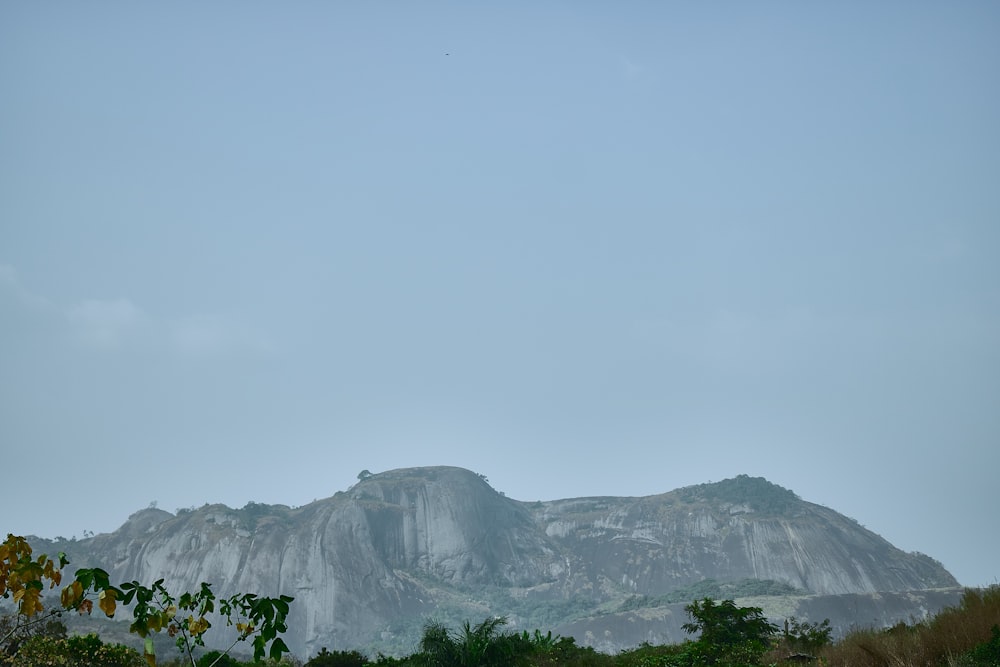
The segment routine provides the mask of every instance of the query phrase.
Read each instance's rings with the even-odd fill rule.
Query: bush
[[[42,665],[56,667],[70,667],[74,665],[64,639],[59,639],[43,636],[35,636],[23,643],[10,663],[11,667],[37,667]]]
[[[863,630],[851,633],[835,645],[827,648],[821,654],[830,667],[881,667],[885,665],[939,665],[959,663],[965,665],[989,666],[989,662],[971,663],[981,654],[976,651],[981,650],[988,661],[992,643],[992,627],[1000,625],[1000,586],[994,585],[984,589],[967,589],[958,606],[943,610],[930,620],[913,626],[901,624],[885,630]]]
[[[336,651],[330,652],[324,647],[319,651],[321,652],[306,662],[304,667],[362,667],[370,662],[364,655],[357,651]]]
[[[232,667],[243,667],[243,663],[229,655],[216,650],[213,650],[206,653],[196,661],[197,667]]]
[[[832,632],[829,618],[820,623],[811,623],[799,621],[794,617],[785,620],[783,632],[783,639],[787,648],[791,651],[813,654],[830,643]]]
[[[35,636],[22,646],[11,663],[13,667],[146,667],[146,661],[139,653],[128,647],[118,644],[105,644],[95,633],[82,636],[75,636],[63,639],[46,636]]]
[[[964,667],[1000,667],[1000,626],[994,624],[991,629],[991,639],[986,642],[980,643],[967,653],[963,655],[958,663]]]
[[[0,664],[4,664],[6,659],[16,654],[22,645],[35,636],[44,636],[59,639],[65,639],[67,635],[65,624],[56,619],[36,622],[25,622],[19,616],[11,615],[0,616]]]

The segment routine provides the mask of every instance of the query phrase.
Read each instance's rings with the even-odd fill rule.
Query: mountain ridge
[[[348,489],[301,507],[249,503],[239,510],[216,504],[172,514],[152,507],[133,513],[119,529],[66,545],[42,541],[69,553],[75,564],[104,566],[116,581],[166,579],[168,585],[190,590],[202,581],[212,582],[221,595],[241,591],[294,595],[288,643],[297,654],[310,655],[321,646],[403,650],[429,616],[451,621],[497,614],[509,615],[517,628],[565,629],[582,642],[621,647],[634,640],[618,631],[589,640],[579,626],[608,624],[610,616],[637,613],[621,606],[638,595],[651,600],[708,580],[724,582],[760,581],[765,588],[785,586],[806,596],[858,595],[958,588],[958,584],[939,562],[921,554],[906,554],[870,530],[828,508],[801,500],[794,492],[764,480],[743,475],[720,482],[684,487],[652,496],[602,496],[528,502],[507,498],[490,487],[485,477],[458,467],[401,468],[365,476]]]

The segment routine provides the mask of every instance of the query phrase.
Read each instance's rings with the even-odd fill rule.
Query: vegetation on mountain
[[[892,622],[958,602],[959,586],[941,565],[905,553],[828,508],[797,500],[794,493],[759,478],[742,477],[646,497],[590,497],[527,503],[502,497],[478,473],[453,466],[391,470],[361,476],[350,489],[300,508],[251,502],[237,510],[213,503],[176,515],[151,507],[135,512],[120,529],[78,542],[35,544],[39,551],[65,551],[86,565],[107,563],[112,583],[137,580],[148,585],[162,576],[174,588],[198,592],[202,578],[216,581],[215,593],[225,597],[246,589],[270,595],[295,589],[295,612],[308,620],[283,635],[288,647],[300,654],[318,650],[327,636],[350,637],[352,649],[400,655],[416,644],[428,617],[456,628],[464,620],[504,614],[518,630],[536,627],[582,638],[593,631],[599,649],[611,652],[647,640],[661,643],[682,641],[681,606],[695,599],[743,599],[775,616],[830,617],[838,630],[861,618]],[[874,604],[865,599],[850,603],[809,597],[836,594],[866,594],[885,592]],[[787,512],[775,514],[752,509],[773,507],[788,502]],[[907,595],[909,591],[953,587],[953,591]],[[675,621],[658,625],[653,619],[670,615]],[[73,631],[104,631],[89,624]],[[160,655],[174,650],[161,644]]]
[[[678,490],[679,497],[687,502],[729,503],[735,505],[745,505],[757,512],[768,514],[782,514],[795,506],[801,499],[793,492],[763,478],[741,474],[733,478],[714,483],[703,484],[686,487]]]
[[[788,667],[802,663],[835,667],[1000,667],[1000,585],[981,590],[968,589],[959,605],[945,610],[925,622],[909,625],[901,624],[885,630],[858,630],[833,643],[828,621],[813,623],[790,618],[781,631],[762,616],[759,608],[736,606],[733,601],[698,600],[686,606],[689,629],[699,637],[672,645],[644,644],[612,655],[577,645],[572,638],[502,632],[504,618],[492,618],[474,627],[465,622],[461,630],[452,633],[439,623],[427,626],[420,650],[404,658],[379,657],[369,662],[307,662],[308,667],[356,667],[367,664],[395,667],[450,667],[499,664],[515,667],[749,667],[757,665]],[[490,662],[486,656],[504,656],[503,662]]]
[[[84,564],[113,563],[78,593],[99,609],[119,607],[131,588],[111,585],[122,580],[155,592],[155,579],[164,578],[169,588],[201,594],[201,572],[212,572],[220,600],[239,592],[238,587],[270,594],[296,589],[295,615],[305,621],[292,624],[283,641],[303,657],[336,640],[335,648],[399,656],[414,650],[429,620],[454,629],[466,620],[507,616],[516,631],[535,628],[572,636],[610,654],[646,640],[660,645],[683,642],[683,604],[708,598],[762,606],[769,617],[831,618],[838,633],[860,620],[889,624],[957,603],[961,590],[940,564],[909,555],[829,509],[799,500],[788,490],[748,476],[642,498],[594,497],[526,503],[501,497],[479,474],[456,467],[391,470],[367,476],[347,491],[300,508],[250,502],[240,510],[213,503],[176,516],[153,507],[135,512],[119,530],[74,543],[31,540],[38,551],[65,551]],[[173,656],[175,640],[188,641],[200,656],[199,638],[214,648],[225,648],[238,632],[207,615],[217,627],[206,637],[196,609],[164,625],[160,607],[148,620],[160,623],[160,632],[146,628],[159,656]],[[130,624],[101,621],[103,614],[66,619],[73,633],[99,632],[103,639],[131,645]],[[764,512],[782,502],[790,503],[782,514]],[[834,599],[816,593],[848,593]],[[955,589],[910,591],[950,586]]]
[[[747,597],[756,597],[801,595],[806,592],[785,583],[767,579],[744,579],[734,582],[719,582],[714,579],[709,578],[675,590],[660,596],[633,595],[625,599],[616,611],[629,611],[637,609],[657,607],[707,598],[718,599],[733,599]]]
[[[764,617],[759,607],[738,607],[733,600],[716,601],[705,597],[684,607],[690,619],[684,628],[698,637],[670,645],[645,644],[610,655],[576,643],[575,639],[538,632],[507,632],[505,617],[491,617],[474,626],[466,620],[456,632],[437,621],[426,624],[417,652],[400,658],[379,655],[373,660],[356,651],[322,651],[304,664],[308,667],[361,667],[369,664],[390,667],[452,667],[501,665],[508,667],[748,667],[759,665],[783,667],[804,662],[832,667],[926,667],[1000,667],[1000,585],[981,590],[967,589],[960,603],[919,624],[900,624],[884,630],[857,630],[832,643],[829,622],[812,623],[789,617],[780,631]],[[0,654],[0,665],[19,667],[63,666],[68,667],[139,667],[147,662],[133,648],[101,640],[96,634],[66,637],[64,627],[55,618],[40,622],[42,598],[30,603],[35,616],[25,617],[22,611],[0,619],[0,629],[11,651]],[[7,548],[16,544],[20,549],[13,568],[8,558],[1,571],[6,592],[37,589],[32,576],[39,559],[24,551],[22,543],[8,539]],[[243,667],[266,664],[293,667],[299,663],[285,656],[280,660],[242,662],[222,651],[210,651],[193,660],[194,651],[184,661],[196,667]],[[80,586],[93,592],[95,580],[99,590],[104,582],[84,576]],[[47,572],[42,564],[40,580],[59,578],[54,568]],[[190,599],[201,604],[213,596],[205,592]],[[114,603],[126,602],[115,595]],[[179,660],[167,662],[180,667]]]
[[[248,531],[254,531],[258,526],[260,522],[268,517],[285,518],[291,509],[283,505],[270,505],[251,501],[238,511],[239,520]]]

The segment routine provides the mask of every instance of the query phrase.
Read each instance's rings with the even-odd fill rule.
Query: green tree
[[[243,667],[243,663],[229,655],[225,655],[220,651],[216,650],[212,650],[201,656],[197,661],[197,667]]]
[[[458,632],[452,633],[441,623],[431,623],[426,626],[420,644],[421,652],[428,663],[433,667],[512,667],[529,652],[528,645],[521,641],[521,636],[499,632],[499,628],[507,623],[507,617],[493,617],[473,627],[467,620]]]
[[[832,630],[830,626],[830,619],[825,619],[820,623],[810,623],[797,620],[794,616],[785,620],[782,636],[788,648],[792,650],[808,653],[814,653],[831,642]]]
[[[251,640],[254,660],[259,661],[266,655],[275,660],[280,660],[282,654],[290,650],[279,635],[287,631],[286,619],[292,597],[281,595],[277,598],[260,597],[255,594],[239,594],[226,598],[217,598],[208,583],[202,582],[199,590],[174,596],[163,585],[163,579],[156,580],[149,588],[137,581],[121,584],[120,589],[106,584],[107,574],[99,570],[78,570],[77,580],[83,579],[85,591],[90,575],[100,579],[100,584],[95,586],[100,592],[102,609],[109,616],[113,616],[117,598],[125,604],[133,603],[133,621],[128,630],[146,639],[150,634],[166,630],[169,636],[176,637],[176,645],[193,667],[195,667],[194,647],[204,647],[204,634],[212,625],[207,616],[215,611],[224,618],[227,626],[235,626],[237,635],[228,648],[221,652],[216,662],[227,656],[237,643]],[[147,660],[150,660],[152,643],[146,641]]]
[[[770,638],[779,629],[766,619],[760,607],[738,607],[731,599],[717,603],[709,597],[699,601],[694,601],[684,608],[692,621],[681,626],[687,633],[700,633],[695,645],[698,652],[709,665],[725,661],[747,664],[758,664],[763,653],[767,650]]]
[[[305,663],[305,667],[362,667],[370,663],[364,655],[357,651],[329,651],[324,646],[319,653],[311,659]]]

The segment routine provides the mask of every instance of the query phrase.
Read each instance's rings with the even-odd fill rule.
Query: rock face
[[[493,490],[482,477],[457,467],[399,469],[367,477],[345,492],[300,508],[251,504],[237,511],[217,504],[175,515],[151,508],[136,513],[119,530],[69,545],[48,545],[69,552],[77,566],[97,565],[109,571],[113,581],[152,581],[162,576],[173,590],[193,590],[204,580],[219,594],[242,592],[294,596],[286,642],[299,657],[313,655],[322,647],[408,651],[427,617],[452,620],[506,613],[519,628],[557,628],[587,643],[587,622],[614,628],[613,613],[591,620],[598,605],[606,612],[627,600],[651,601],[706,579],[727,582],[763,579],[805,595],[840,595],[957,587],[957,582],[940,564],[926,556],[904,553],[855,522],[759,478],[742,477],[643,498],[588,498],[529,503],[509,499]],[[592,643],[620,648],[636,641],[626,633],[605,628]],[[662,616],[670,607],[651,603],[651,608],[628,613]]]

